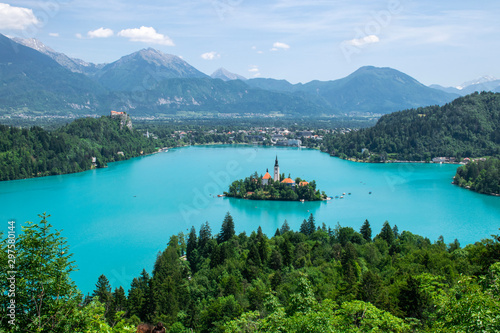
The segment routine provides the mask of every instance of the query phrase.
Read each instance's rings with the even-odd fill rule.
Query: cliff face
[[[119,114],[113,114],[112,112],[111,116],[112,118],[116,118],[120,119],[120,131],[125,126],[130,130],[132,130],[133,127],[131,119],[129,115],[125,113]]]

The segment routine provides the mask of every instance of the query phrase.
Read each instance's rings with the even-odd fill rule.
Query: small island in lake
[[[280,174],[278,160],[276,156],[273,178],[269,173],[267,169],[264,176],[259,176],[257,172],[250,176],[244,179],[235,181],[229,186],[228,192],[223,192],[227,197],[231,197],[258,200],[272,200],[295,201],[313,201],[326,200],[328,195],[316,189],[316,185],[315,180],[308,182],[297,177],[294,181],[289,175],[286,179],[284,174]]]

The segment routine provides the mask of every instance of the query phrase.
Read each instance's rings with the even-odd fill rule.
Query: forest
[[[144,269],[128,286],[112,289],[107,278],[101,274],[91,297],[83,297],[68,275],[76,268],[64,237],[49,224],[49,215],[42,214],[38,223],[27,222],[16,242],[15,300],[17,315],[12,325],[8,322],[12,296],[5,292],[1,294],[1,331],[8,332],[135,332],[139,324],[163,322],[170,332],[500,332],[500,236],[496,235],[462,247],[458,240],[448,243],[441,237],[434,241],[407,231],[400,231],[386,221],[378,234],[372,230],[369,220],[361,221],[359,230],[337,224],[333,228],[317,221],[312,214],[302,222],[298,231],[292,231],[286,219],[271,238],[265,235],[260,227],[248,234],[235,232],[235,222],[229,211],[224,218],[219,232],[214,234],[208,222],[201,224],[198,233],[193,226],[188,234],[172,235],[165,250],[158,254],[151,275]],[[2,268],[7,266],[10,241],[8,235],[2,235],[0,258]],[[2,269],[0,282],[4,291],[12,289],[7,270]]]
[[[229,187],[228,192],[224,192],[225,195],[229,197],[242,198],[254,200],[272,200],[295,201],[301,200],[312,201],[322,200],[326,199],[326,194],[316,189],[316,181],[307,182],[298,177],[294,180],[296,185],[292,187],[288,184],[282,183],[279,181],[274,181],[271,177],[266,185],[262,183],[262,176],[259,176],[256,171],[254,174],[244,179],[234,181]],[[285,179],[285,175],[283,173],[279,179]]]
[[[469,162],[469,163],[458,168],[454,179],[454,183],[462,187],[486,194],[495,194],[500,195],[500,160],[495,158],[488,158],[490,159]]]
[[[383,162],[389,160],[418,161],[429,161],[435,157],[454,157],[458,160],[468,157],[500,156],[500,93],[482,92],[459,98],[441,107],[437,106],[432,106],[402,111],[382,116],[374,126],[344,134],[330,134],[325,137],[320,149],[335,156],[374,162]]]
[[[81,118],[54,131],[48,131],[36,126],[29,128],[19,128],[0,125],[0,180],[10,180],[71,173],[89,170],[94,167],[105,167],[107,163],[127,159],[156,151],[155,144],[152,139],[148,139],[137,131],[121,125],[119,119],[104,116],[100,118]],[[92,160],[94,156],[96,159],[95,166]]]

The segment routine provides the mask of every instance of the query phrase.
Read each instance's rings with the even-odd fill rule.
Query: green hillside
[[[89,170],[94,167],[105,167],[107,163],[134,157],[153,152],[155,148],[154,143],[135,130],[130,130],[125,126],[121,126],[120,120],[104,116],[100,118],[81,118],[51,133],[39,127],[33,127],[29,129],[22,129],[0,125],[0,180],[10,180],[71,173]],[[96,166],[92,165],[92,157],[96,157]]]
[[[454,157],[458,159],[469,157],[494,156],[500,155],[500,94],[483,92],[470,95],[457,99],[441,107],[433,106],[397,112],[381,117],[375,126],[344,134],[329,135],[324,138],[322,146],[323,151],[345,158],[355,158],[373,161],[384,161],[388,159],[422,161],[429,160],[435,157]]]
[[[274,92],[250,87],[240,80],[229,81],[225,82],[219,79],[203,78],[174,78],[156,82],[148,91],[124,92],[115,92],[110,94],[108,101],[109,108],[126,111],[131,114],[137,115],[161,113],[166,114],[174,114],[179,111],[194,111],[230,113],[244,113],[267,114],[271,112],[278,112],[291,115],[319,115],[326,111],[323,107],[305,98],[287,93]]]
[[[484,161],[472,161],[465,165],[458,168],[454,179],[454,183],[460,186],[479,192],[479,193],[500,195],[500,159],[490,158]]]

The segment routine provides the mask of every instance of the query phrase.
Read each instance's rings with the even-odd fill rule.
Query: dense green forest
[[[474,161],[458,168],[454,179],[454,183],[462,187],[469,188],[480,193],[491,194],[500,194],[500,160],[495,158],[490,158],[484,161]]]
[[[293,187],[289,184],[282,183],[279,181],[275,181],[271,178],[267,180],[268,184],[263,184],[262,178],[256,171],[254,174],[244,179],[234,181],[229,187],[228,192],[224,192],[225,195],[229,197],[242,198],[254,200],[273,200],[296,201],[301,200],[310,201],[325,200],[327,195],[316,189],[316,183],[313,179],[310,183],[297,177],[294,181],[295,183]],[[282,174],[280,179],[285,179],[284,174]]]
[[[187,238],[182,233],[171,236],[167,248],[158,255],[151,276],[145,270],[132,281],[127,294],[122,286],[112,290],[106,276],[100,276],[92,296],[83,298],[68,276],[75,266],[64,238],[49,225],[45,214],[39,223],[28,222],[16,242],[15,302],[17,310],[14,327],[9,322],[11,296],[6,292],[1,293],[1,330],[8,332],[135,332],[139,323],[165,322],[168,332],[495,332],[500,332],[500,235],[462,247],[457,240],[447,244],[442,237],[435,241],[399,229],[386,222],[378,234],[373,233],[369,221],[365,220],[359,230],[338,225],[333,228],[316,222],[312,214],[302,222],[299,231],[291,230],[286,220],[273,237],[265,236],[260,227],[249,235],[235,232],[235,222],[228,212],[218,234],[213,234],[208,222],[202,224],[198,233],[193,226]],[[6,268],[12,242],[5,234],[1,243],[0,262]],[[10,272],[2,268],[0,282],[4,291],[12,291]]]
[[[92,162],[92,157],[96,157],[95,167],[105,167],[107,163],[126,159],[155,151],[155,143],[152,139],[148,139],[138,132],[122,124],[120,119],[103,116],[99,118],[81,118],[54,131],[47,131],[37,126],[29,128],[19,128],[0,125],[0,180],[10,180],[71,173],[89,170],[93,167]]]
[[[335,134],[325,136],[321,150],[342,158],[355,158],[374,162],[385,161],[389,159],[413,161],[429,161],[435,157],[454,157],[458,159],[469,157],[494,156],[500,155],[500,93],[483,92],[479,94],[475,93],[455,100],[441,107],[433,106],[397,112],[381,117],[375,126],[345,134]]]

